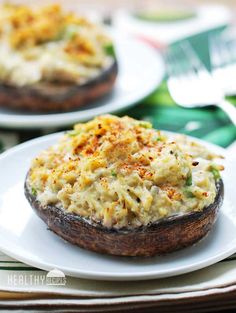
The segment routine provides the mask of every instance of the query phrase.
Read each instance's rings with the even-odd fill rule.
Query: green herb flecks
[[[106,54],[110,56],[115,57],[116,53],[115,55],[115,49],[113,44],[111,43],[107,43],[109,44],[104,45],[104,47],[103,47]]]
[[[189,189],[186,188],[186,190],[185,188],[183,192],[184,194],[187,198],[194,198],[195,197],[193,193],[193,191],[192,193]]]
[[[214,166],[210,166],[210,168],[209,169],[212,174],[213,174],[214,178],[216,181],[220,179],[221,177],[219,170],[215,167]]]
[[[139,125],[141,127],[148,129],[152,128],[152,124],[150,122],[143,121],[139,122],[138,126]]]
[[[113,177],[117,177],[117,173],[113,170],[112,169],[111,174]]]
[[[187,177],[185,185],[187,186],[191,186],[192,184],[192,174],[190,173]]]
[[[36,197],[37,195],[37,190],[33,187],[32,186],[31,191],[32,195]]]

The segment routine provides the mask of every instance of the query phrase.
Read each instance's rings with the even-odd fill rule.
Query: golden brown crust
[[[46,112],[67,111],[76,109],[84,105],[101,98],[109,93],[112,89],[118,73],[118,66],[116,60],[109,68],[104,71],[97,77],[82,85],[77,85],[53,83],[40,83],[33,86],[18,87],[0,84],[0,107],[12,109],[39,112]]]
[[[126,256],[149,256],[166,254],[192,245],[207,235],[216,221],[219,210],[223,200],[224,188],[222,180],[217,181],[217,195],[214,202],[202,211],[189,213],[182,216],[174,216],[163,219],[150,225],[132,229],[109,229],[99,224],[92,222],[87,219],[74,214],[68,213],[52,205],[44,207],[29,190],[26,178],[25,187],[25,194],[32,207],[41,219],[50,227],[48,228],[64,239],[71,243],[86,249],[101,253]]]

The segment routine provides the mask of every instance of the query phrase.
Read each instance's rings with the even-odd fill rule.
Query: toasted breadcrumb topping
[[[74,13],[64,11],[59,4],[51,4],[47,6],[35,9],[25,5],[3,4],[0,7],[0,81],[19,86],[33,84],[42,81],[46,81],[74,83],[81,83],[92,77],[97,76],[101,70],[109,66],[114,60],[114,55],[111,55],[112,42],[102,29],[84,17],[78,16]]]
[[[195,211],[199,211],[213,203],[216,196],[216,181],[219,177],[219,170],[223,170],[222,166],[213,163],[214,159],[218,157],[197,143],[190,141],[183,135],[171,137],[158,130],[153,129],[149,122],[140,121],[127,117],[120,118],[112,115],[104,115],[96,118],[89,122],[75,125],[73,130],[65,134],[59,142],[43,152],[33,160],[30,170],[28,183],[36,193],[37,200],[45,206],[51,204],[58,206],[67,212],[74,213],[99,223],[109,228],[136,227],[148,224],[169,216]]]

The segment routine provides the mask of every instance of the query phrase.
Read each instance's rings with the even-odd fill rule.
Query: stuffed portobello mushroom
[[[182,135],[171,136],[152,128],[149,122],[136,120],[128,117],[121,118],[105,114],[89,122],[75,125],[74,129],[63,136],[60,141],[42,153],[33,160],[25,181],[25,194],[32,207],[42,220],[47,224],[48,228],[64,239],[83,248],[102,253],[127,256],[149,256],[164,254],[192,245],[208,234],[216,220],[223,198],[223,183],[220,177],[219,171],[223,170],[223,166],[216,164],[213,160],[219,157],[205,149],[202,145],[191,141]]]
[[[85,18],[72,13],[63,11],[59,5],[51,5],[36,9],[21,5],[3,4],[0,8],[0,107],[39,112],[47,112],[72,110],[106,95],[111,91],[117,77],[118,67],[112,41],[101,28]]]

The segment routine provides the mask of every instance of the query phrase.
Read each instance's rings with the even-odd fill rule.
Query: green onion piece
[[[213,175],[213,176],[216,181],[220,179],[221,177],[219,170],[213,166],[210,166],[210,171]]]
[[[115,57],[115,49],[113,44],[111,43],[107,43],[109,44],[104,45],[104,50],[106,54],[110,56]]]
[[[186,181],[185,185],[187,186],[191,186],[192,184],[192,174],[190,173],[187,178]]]
[[[37,196],[37,191],[33,186],[31,189],[31,192],[33,196]]]
[[[113,177],[117,177],[117,173],[113,170],[112,169],[111,174]]]
[[[139,126],[147,129],[152,128],[152,124],[150,122],[142,121],[140,123],[139,121]]]
[[[190,190],[186,189],[184,191],[184,195],[188,198],[194,198],[195,196],[194,195]]]

